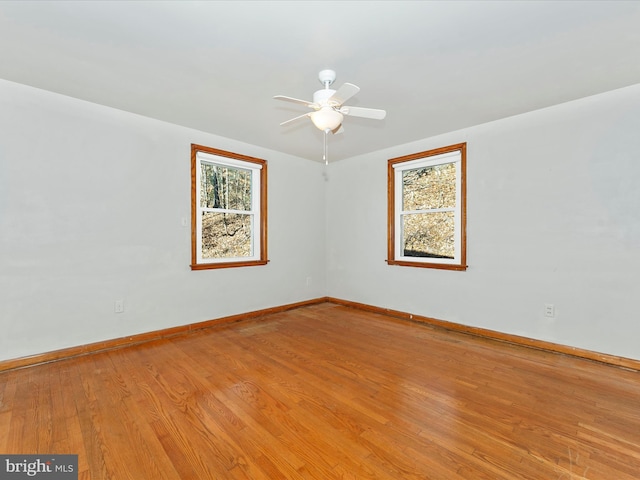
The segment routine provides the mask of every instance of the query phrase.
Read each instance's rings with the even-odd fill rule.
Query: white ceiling
[[[304,106],[272,100],[278,94],[311,100],[314,91],[323,87],[317,79],[318,71],[327,68],[337,71],[336,87],[347,81],[362,88],[347,104],[388,110],[384,121],[345,117],[344,134],[330,136],[330,161],[349,157],[626,86],[640,83],[640,1],[318,1],[204,1],[0,1],[0,78],[32,86],[174,123],[320,162],[323,136],[307,118],[283,128],[278,123],[308,111]]]

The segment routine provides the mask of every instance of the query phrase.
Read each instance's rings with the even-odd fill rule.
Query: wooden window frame
[[[190,266],[192,270],[201,270],[263,265],[268,264],[267,253],[267,164],[266,160],[261,159],[222,150],[195,144],[191,144],[191,249],[192,253]],[[199,152],[220,158],[220,163],[224,165],[226,159],[231,159],[227,165],[239,166],[243,163],[252,165],[253,170],[257,164],[259,171],[259,192],[258,196],[259,202],[258,214],[259,218],[255,221],[252,233],[254,241],[259,244],[256,249],[258,253],[251,259],[240,258],[228,260],[219,260],[207,262],[200,261],[198,236],[200,229],[198,224],[201,220],[198,182],[200,161],[198,157]]]
[[[444,147],[412,154],[388,160],[388,235],[387,264],[393,265],[452,270],[462,271],[467,269],[466,244],[466,143],[460,143]],[[399,231],[400,226],[396,220],[399,215],[396,207],[403,208],[396,205],[396,173],[398,166],[405,163],[428,159],[442,155],[444,159],[443,163],[451,163],[446,161],[446,155],[456,151],[460,153],[460,167],[458,171],[459,180],[457,184],[460,189],[459,201],[460,205],[456,205],[456,230],[458,250],[454,259],[435,259],[427,257],[406,257],[398,255],[397,242],[401,242]]]

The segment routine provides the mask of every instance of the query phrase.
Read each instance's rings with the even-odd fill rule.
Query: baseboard
[[[631,359],[592,351],[520,336],[446,321],[408,313],[330,297],[327,297],[325,301],[369,312],[376,313],[392,317],[426,324],[436,327],[467,334],[535,349],[572,356],[637,371],[640,371],[640,360]]]
[[[640,371],[640,360],[631,359],[534,339],[432,318],[332,297],[320,297],[315,299],[234,315],[206,321],[180,326],[68,348],[20,358],[0,361],[0,372],[37,365],[119,348],[136,345],[160,339],[177,336],[223,324],[231,323],[327,302],[347,307],[400,319],[421,323],[435,327],[521,346],[555,353],[568,355],[632,370]]]
[[[141,344],[155,340],[187,334],[191,332],[224,324],[236,322],[325,302],[326,297],[319,298],[245,313],[206,321],[133,335],[89,344],[72,347],[15,359],[0,361],[0,372],[47,363],[114,349]]]

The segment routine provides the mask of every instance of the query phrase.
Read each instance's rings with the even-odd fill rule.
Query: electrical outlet
[[[545,317],[550,318],[555,318],[555,308],[554,304],[545,304],[544,307],[544,313]]]
[[[116,300],[114,303],[114,312],[117,313],[123,313],[124,311],[124,301],[122,300]]]

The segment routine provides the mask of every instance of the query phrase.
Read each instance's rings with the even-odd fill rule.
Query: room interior
[[[640,359],[635,308],[640,235],[634,154],[637,145],[638,35],[630,28],[640,15],[636,2],[532,2],[499,3],[373,2],[371,20],[360,19],[361,29],[346,28],[363,4],[346,2],[342,7],[349,18],[324,23],[318,12],[337,5],[309,2],[302,5],[221,2],[199,3],[3,2],[2,129],[3,315],[1,361],[309,300],[330,297],[636,360]],[[386,266],[386,162],[390,158],[462,142],[468,144],[468,271],[452,272]],[[194,143],[265,159],[269,166],[269,265],[259,268],[198,272],[189,270],[189,147]],[[305,110],[272,100],[279,93],[309,99],[329,58],[335,57],[336,84],[355,83],[362,89],[350,104],[387,109],[385,121],[346,118],[344,134],[329,138],[330,164],[322,164],[322,134],[305,121],[289,129],[278,124]],[[189,44],[175,46],[183,64],[169,64],[151,50],[163,23],[175,17],[174,38],[189,20],[197,31],[200,12],[230,20],[210,39],[202,34],[184,42],[213,42],[230,30],[237,32],[227,50],[218,45],[207,56],[226,67],[198,84],[203,51],[187,55]],[[433,69],[445,73],[447,53],[457,60],[508,62],[501,74],[529,66],[520,80],[537,67],[538,90],[521,87],[470,64],[477,91],[485,89],[490,108],[454,87],[436,93],[431,82],[451,81],[451,71],[435,81]],[[429,31],[404,31],[395,44],[385,35],[386,48],[354,58],[380,30],[377,13],[392,22],[423,16],[409,27],[456,18],[468,29],[466,37],[453,33],[432,45]],[[239,41],[255,24],[229,21],[248,5],[272,20],[262,48],[274,47],[274,65],[252,64],[251,40]],[[295,27],[303,13],[315,13],[316,23],[302,30],[306,35],[276,51],[278,28]],[[504,53],[493,46],[531,18],[538,19]],[[392,48],[407,48],[406,55],[425,49],[425,67],[391,54]],[[485,13],[493,22],[483,29],[471,29],[468,17]],[[316,45],[320,28],[331,42],[343,42],[342,51]],[[156,21],[136,35],[135,23],[145,13]],[[220,134],[219,124],[241,124],[243,133]],[[544,317],[544,304],[555,305],[555,318]],[[124,312],[114,314],[115,300],[123,300]],[[462,120],[453,123],[444,109],[457,113]],[[551,12],[564,20],[559,26],[549,20]],[[469,43],[490,37],[474,51]],[[386,70],[396,64],[394,75],[375,75]],[[252,88],[230,90],[233,81]],[[167,51],[164,59],[174,61],[177,52]],[[495,24],[506,25],[503,31],[488,30]],[[233,64],[225,63],[232,54],[240,56]],[[417,93],[408,99],[403,85]],[[196,91],[190,98],[181,85]],[[219,100],[216,91],[234,101]],[[192,108],[194,120],[183,120]],[[301,65],[282,63],[300,58]],[[136,70],[134,60],[147,62]],[[162,108],[176,110],[169,118]],[[159,77],[153,83],[146,70]]]
[[[640,365],[640,331],[636,300],[640,291],[640,190],[636,186],[640,145],[640,3],[632,2],[70,2],[0,2],[0,328],[0,367],[24,366],[54,352],[82,353],[85,346],[114,345],[212,322],[325,304],[433,322],[576,353],[634,370]],[[467,143],[467,271],[452,271],[387,265],[387,161],[392,158],[463,142]],[[191,271],[190,144],[205,145],[268,161],[268,264],[260,267]],[[388,117],[380,121],[346,117],[344,133],[329,137],[329,165],[322,163],[323,135],[306,120],[284,128],[278,124],[305,111],[273,100],[274,94],[308,98],[320,87],[316,73],[326,67],[337,71],[337,84],[352,82],[361,88],[352,105],[385,109]],[[554,305],[554,316],[544,315],[548,304]]]

